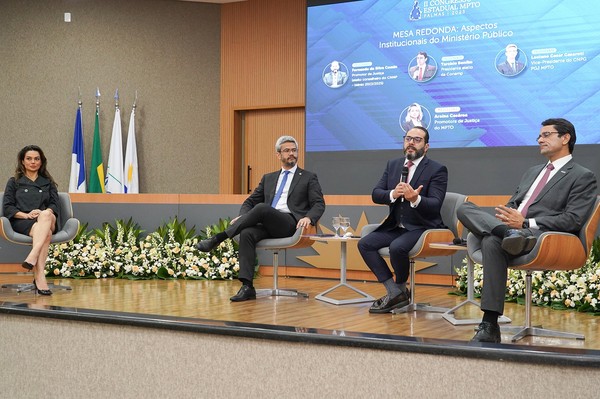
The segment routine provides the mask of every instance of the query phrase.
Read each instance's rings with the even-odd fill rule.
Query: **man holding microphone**
[[[374,203],[389,205],[389,214],[386,219],[376,230],[362,238],[358,244],[358,248],[365,262],[386,289],[386,295],[374,302],[369,311],[371,313],[387,313],[407,305],[410,297],[406,284],[408,279],[410,262],[408,254],[423,232],[428,229],[444,227],[440,212],[447,188],[448,173],[446,167],[426,157],[429,146],[429,134],[426,128],[418,126],[409,130],[404,137],[403,147],[405,156],[388,161],[387,165],[382,177],[373,190],[372,197]],[[396,280],[378,250],[385,247],[390,247],[390,260]]]

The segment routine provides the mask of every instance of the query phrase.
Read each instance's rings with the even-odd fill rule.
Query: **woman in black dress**
[[[56,230],[56,223],[60,209],[58,192],[56,183],[46,168],[47,160],[40,146],[30,145],[23,148],[18,154],[15,175],[8,180],[4,194],[3,213],[9,219],[14,231],[31,236],[33,240],[32,248],[22,265],[26,270],[33,270],[34,274],[33,283],[38,294],[45,295],[51,295],[45,276],[45,264],[52,235]]]

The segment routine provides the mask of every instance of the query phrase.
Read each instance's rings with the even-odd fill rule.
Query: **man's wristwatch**
[[[530,219],[524,219],[523,223],[522,224],[522,228],[526,229],[530,227],[529,220]]]

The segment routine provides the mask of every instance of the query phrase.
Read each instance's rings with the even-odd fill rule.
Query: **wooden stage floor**
[[[329,330],[336,334],[355,333],[383,334],[397,336],[467,341],[473,336],[475,325],[453,325],[441,317],[440,313],[412,312],[405,314],[368,314],[369,303],[335,305],[314,299],[316,295],[337,284],[336,280],[306,278],[280,278],[279,288],[294,288],[309,294],[309,299],[282,297],[263,297],[256,300],[237,303],[230,302],[229,297],[237,292],[239,285],[238,281],[197,281],[185,280],[165,281],[161,280],[135,281],[116,279],[90,280],[56,279],[50,282],[72,286],[72,291],[57,291],[50,297],[35,295],[31,292],[17,293],[8,289],[0,289],[0,302],[30,304],[33,308],[41,306],[98,310],[170,317],[202,319],[292,327],[298,331],[309,330]],[[600,351],[599,317],[573,311],[561,311],[533,306],[532,315],[534,325],[542,324],[546,328],[584,334],[585,340],[528,337],[518,342],[519,346],[528,345],[552,348],[575,348]],[[465,297],[448,294],[453,288],[416,285],[416,301],[428,302],[435,306],[452,307],[463,301]],[[523,325],[525,306],[507,302],[505,314],[512,319],[512,325]],[[384,290],[379,283],[351,281],[352,286],[375,297],[383,296]],[[15,274],[0,274],[0,284],[30,282],[31,275],[19,273]],[[481,318],[481,312],[476,306],[470,305],[457,311],[456,318]],[[329,295],[337,300],[358,296],[353,291],[342,288]],[[272,277],[260,277],[255,280],[256,288],[271,288]],[[512,345],[509,334],[503,334],[503,344]]]

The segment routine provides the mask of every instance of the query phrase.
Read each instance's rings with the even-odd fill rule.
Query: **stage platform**
[[[509,334],[503,334],[501,344],[469,344],[475,325],[452,325],[437,313],[413,312],[406,314],[368,314],[369,303],[336,305],[314,299],[318,294],[337,284],[337,280],[304,278],[280,278],[280,288],[295,288],[310,294],[308,299],[284,297],[265,297],[241,303],[231,303],[228,298],[236,292],[240,284],[236,281],[220,281],[164,280],[134,281],[115,279],[86,280],[56,279],[51,282],[72,287],[71,291],[57,291],[50,297],[35,295],[31,292],[17,293],[7,289],[0,289],[0,314],[30,316],[87,322],[112,324],[198,333],[337,346],[343,346],[449,356],[566,366],[600,367],[600,336],[597,316],[570,311],[562,311],[533,307],[533,325],[543,323],[543,327],[584,334],[586,340],[580,340],[528,337],[516,343],[511,343]],[[449,295],[452,287],[417,285],[416,290],[417,301],[450,308],[463,301],[465,297]],[[354,287],[374,297],[380,297],[385,292],[380,284],[370,282],[350,281]],[[522,305],[507,303],[505,314],[513,320],[512,325],[522,325],[525,309]],[[31,275],[20,273],[0,274],[0,283],[31,282]],[[481,311],[473,305],[462,309],[456,314],[457,318],[481,318]],[[330,294],[337,299],[356,298],[356,292],[343,288]],[[273,285],[271,277],[260,277],[255,280],[256,288],[269,288]]]

